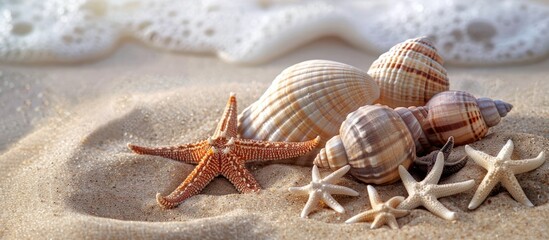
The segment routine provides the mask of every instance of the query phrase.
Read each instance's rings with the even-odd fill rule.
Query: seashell
[[[500,100],[493,100],[489,98],[475,98],[472,94],[462,91],[446,91],[436,95],[427,103],[426,108],[428,108],[427,122],[422,122],[423,130],[431,146],[442,146],[448,137],[453,136],[455,141],[455,145],[464,145],[482,139],[487,133],[489,128],[496,125],[500,122],[501,118],[506,116],[513,106]]]
[[[321,147],[330,138],[338,133],[339,127],[349,113],[364,105],[370,104],[379,97],[379,88],[367,73],[349,65],[332,61],[320,60],[312,60],[299,63],[291,66],[278,75],[271,85],[262,96],[239,115],[239,132],[243,138],[247,138],[271,141],[298,141],[307,139],[311,137],[321,136]],[[307,157],[303,157],[291,163],[301,165],[311,165],[312,156],[316,155],[318,150]]]
[[[489,127],[493,126],[512,109],[512,105],[498,100],[494,101],[488,98],[476,98],[467,92],[459,91],[446,91],[436,95],[424,106],[392,109],[385,106],[364,106],[349,114],[340,127],[340,134],[330,139],[314,160],[314,164],[320,167],[336,169],[348,164],[352,167],[350,171],[353,176],[366,183],[385,184],[399,180],[398,166],[402,165],[407,168],[415,161],[417,153],[423,153],[435,146],[441,146],[449,141],[453,135],[454,144],[461,145],[478,140],[485,136]]]
[[[380,97],[377,103],[393,107],[423,106],[431,97],[440,92],[449,90],[449,82],[445,68],[443,66],[443,61],[433,44],[428,38],[423,37],[407,40],[394,46],[387,52],[383,54],[376,60],[372,64],[368,71],[380,88]]]
[[[399,179],[398,166],[403,165],[408,169],[412,162],[416,157],[416,150],[412,136],[408,130],[405,123],[396,111],[388,107],[379,105],[368,105],[360,108],[348,115],[346,119],[341,125],[340,130],[340,134],[333,137],[327,142],[325,148],[321,149],[313,163],[322,168],[328,167],[333,169],[337,169],[345,165],[349,164],[351,167],[350,173],[361,181],[368,183],[382,184],[391,183]]]
[[[445,91],[435,95],[425,106],[419,107],[412,106],[407,108],[399,107],[394,109],[405,122],[415,140],[416,150],[419,153],[430,150],[434,147],[439,147],[443,146],[448,138],[453,137],[456,145],[463,145],[482,139],[487,133],[489,128],[496,125],[500,122],[501,118],[506,116],[513,106],[500,100],[493,100],[489,98],[475,98],[472,94],[462,91]]]

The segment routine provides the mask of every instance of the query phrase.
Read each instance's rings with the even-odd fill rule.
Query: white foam
[[[0,60],[11,62],[69,62],[85,60],[109,53],[125,39],[136,39],[155,48],[179,52],[215,53],[222,59],[230,62],[251,63],[266,61],[315,39],[325,36],[337,36],[360,48],[382,53],[395,44],[406,39],[427,35],[432,37],[446,62],[461,64],[493,64],[528,61],[541,58],[549,54],[549,6],[534,2],[506,0],[496,1],[451,0],[441,1],[413,0],[403,1],[390,0],[384,1],[280,1],[276,2],[244,0],[234,1],[213,0],[207,1],[135,0],[27,0],[23,1],[5,0],[0,5]]]

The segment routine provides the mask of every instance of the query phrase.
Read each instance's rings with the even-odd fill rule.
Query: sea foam
[[[147,0],[4,0],[0,5],[0,62],[70,62],[87,60],[108,54],[125,41],[134,39],[154,48],[178,52],[213,53],[228,62],[255,63],[267,61],[292,50],[312,40],[327,36],[336,36],[360,49],[381,53],[403,40],[420,36],[430,36],[447,63],[472,65],[481,64],[501,64],[535,60],[545,57],[549,52],[549,5],[529,1],[497,0],[478,1],[468,0],[454,0],[436,1],[418,0],[398,1],[394,0],[376,1],[313,1],[219,0],[197,1]]]

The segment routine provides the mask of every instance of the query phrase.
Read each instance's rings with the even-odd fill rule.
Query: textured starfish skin
[[[386,202],[382,202],[381,198],[373,186],[369,185],[368,184],[367,188],[372,209],[359,214],[345,221],[345,223],[353,223],[365,221],[374,221],[371,225],[371,229],[379,228],[385,224],[387,224],[393,229],[398,229],[399,227],[396,219],[407,215],[409,212],[408,210],[400,209],[395,208],[405,199],[401,196],[397,196],[390,199]]]
[[[304,219],[314,208],[314,204],[321,200],[337,212],[341,213],[345,212],[344,208],[330,195],[335,194],[340,194],[352,196],[359,196],[358,192],[346,187],[335,185],[335,182],[349,171],[351,167],[347,165],[341,168],[322,179],[317,166],[313,164],[312,173],[312,180],[310,184],[302,187],[290,187],[288,190],[293,193],[300,195],[309,195],[309,198],[300,216]]]
[[[264,161],[290,158],[300,156],[315,148],[319,141],[319,137],[313,140],[302,142],[271,142],[237,138],[237,107],[235,94],[231,93],[222,117],[212,137],[200,142],[171,147],[149,148],[128,144],[129,148],[136,153],[159,156],[197,165],[184,181],[171,193],[167,196],[156,195],[157,202],[164,208],[174,208],[186,199],[197,194],[215,177],[221,175],[227,178],[239,192],[246,193],[259,191],[260,187],[254,177],[245,167],[245,163],[255,161]]]
[[[442,179],[452,175],[462,169],[466,165],[467,161],[466,156],[456,161],[450,162],[447,161],[452,151],[454,143],[454,139],[451,135],[448,139],[445,145],[439,150],[434,151],[425,156],[419,157],[414,160],[414,168],[425,174],[429,173],[435,164],[438,153],[441,152],[444,154],[445,161],[442,175]]]
[[[444,157],[442,152],[439,152],[434,166],[431,172],[420,182],[416,182],[415,180],[402,165],[399,168],[399,173],[403,183],[409,195],[397,208],[410,210],[419,206],[423,206],[434,214],[442,218],[449,220],[454,220],[456,217],[456,213],[449,210],[438,201],[439,198],[456,194],[468,190],[474,186],[474,180],[470,180],[462,182],[438,185],[442,172],[444,163]]]
[[[487,170],[487,173],[483,180],[476,191],[468,207],[470,209],[475,209],[484,201],[496,184],[500,182],[505,187],[515,200],[527,206],[534,206],[526,196],[515,176],[515,175],[533,170],[541,166],[545,161],[545,155],[543,151],[535,158],[523,160],[510,160],[514,148],[512,140],[509,140],[500,151],[497,156],[491,156],[483,152],[474,149],[467,145],[465,147],[466,153],[480,166]]]

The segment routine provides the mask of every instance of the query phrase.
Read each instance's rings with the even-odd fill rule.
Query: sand
[[[123,47],[107,58],[93,62],[70,65],[1,66],[0,87],[0,233],[1,239],[149,239],[153,238],[174,239],[261,239],[434,238],[549,239],[549,163],[517,177],[526,194],[536,207],[526,207],[513,200],[504,188],[498,187],[477,210],[468,210],[467,206],[476,188],[454,196],[442,198],[441,202],[451,210],[458,212],[458,220],[446,221],[421,208],[398,220],[400,230],[392,230],[386,227],[371,231],[368,223],[344,224],[345,219],[370,208],[365,185],[348,176],[339,184],[358,190],[360,197],[335,196],[348,212],[340,214],[321,204],[307,219],[300,218],[299,213],[307,200],[306,196],[290,195],[288,187],[306,185],[311,179],[311,168],[273,163],[248,166],[264,190],[255,194],[239,194],[225,178],[217,178],[198,195],[190,198],[174,209],[166,210],[157,206],[154,195],[158,192],[167,194],[184,179],[194,166],[162,158],[132,154],[126,147],[128,142],[146,145],[172,145],[204,139],[213,132],[230,92],[236,92],[240,111],[259,97],[278,73],[290,65],[308,59],[326,59],[344,62],[366,70],[377,55],[358,51],[335,39],[322,39],[266,64],[255,66],[241,66],[224,63],[212,56],[169,54],[131,44]],[[483,68],[466,68],[448,67],[452,89],[469,91],[475,95],[505,100],[515,105],[511,113],[482,140],[471,145],[494,156],[509,138],[516,144],[513,159],[533,158],[541,151],[549,152],[549,87],[547,80],[549,60],[531,64]],[[453,182],[474,179],[478,187],[486,171],[470,160],[463,170],[442,182]],[[384,200],[397,195],[407,196],[401,183],[375,187]],[[452,158],[464,156],[464,147],[455,148]]]

